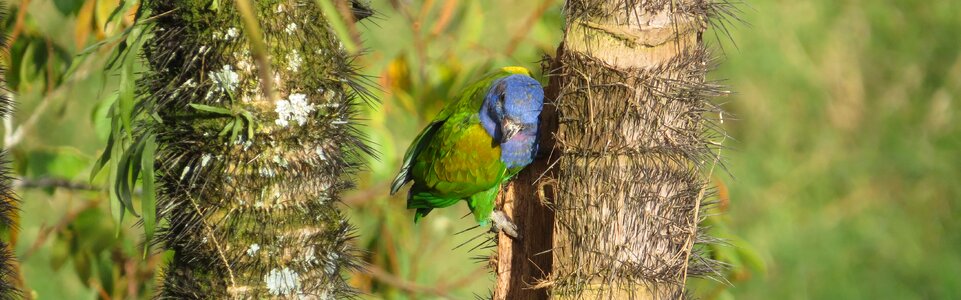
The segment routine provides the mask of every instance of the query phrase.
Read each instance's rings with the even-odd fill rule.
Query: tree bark
[[[11,173],[8,164],[7,153],[4,149],[0,154],[0,227],[10,233],[10,243],[15,245],[18,227],[16,223],[18,211],[19,198],[13,190]],[[23,296],[19,288],[24,285],[16,267],[16,259],[10,244],[0,240],[0,299],[18,299]],[[6,70],[4,66],[0,66],[0,120],[8,118],[13,110],[13,102],[6,87]],[[6,22],[7,6],[0,2],[0,22]],[[0,37],[0,49],[7,49],[7,41],[4,37]],[[6,50],[0,54],[1,61],[6,61]]]
[[[140,83],[143,108],[155,117],[141,128],[141,134],[155,134],[158,142],[158,212],[167,223],[159,241],[175,253],[164,275],[160,298],[181,299],[341,299],[354,294],[341,275],[348,269],[357,267],[350,243],[351,228],[336,206],[342,191],[353,186],[349,176],[356,170],[361,156],[370,154],[353,124],[361,92],[350,59],[328,21],[333,19],[312,0],[255,0],[246,7],[224,0],[152,0],[142,3],[155,16],[153,36],[144,48],[149,70]],[[244,10],[254,13],[257,21],[244,23],[241,16]]]
[[[526,228],[518,222],[526,234],[524,244],[531,234],[552,236],[552,271],[536,287],[547,287],[551,297],[558,299],[676,299],[684,297],[685,278],[710,270],[710,259],[697,257],[694,245],[698,240],[699,213],[709,193],[706,178],[717,162],[709,116],[721,112],[708,100],[725,92],[704,78],[711,65],[711,56],[703,46],[702,37],[710,18],[721,15],[716,3],[703,0],[571,0],[566,3],[567,24],[563,43],[554,59],[549,90],[556,89],[552,103],[556,108],[557,130],[548,131],[556,144],[552,155],[541,159],[535,166],[556,165],[549,173],[535,167],[526,172],[539,172],[531,176],[519,176],[505,197],[505,211],[515,204],[514,220],[537,217],[522,209],[548,199],[554,212],[554,228],[546,228],[538,220],[530,223],[539,228]],[[504,284],[510,291],[519,280],[500,276],[530,278],[532,273],[501,275],[502,261],[515,262],[531,255],[499,244],[497,297]],[[529,189],[549,185],[552,192],[538,194]],[[545,174],[536,184],[531,180]],[[516,254],[509,260],[504,253]]]
[[[523,171],[502,191],[497,200],[498,208],[513,220],[517,226],[521,239],[514,239],[501,232],[497,237],[497,246],[492,265],[495,271],[496,279],[493,298],[498,300],[515,299],[528,299],[532,300],[548,298],[547,290],[540,285],[552,271],[552,257],[551,253],[554,216],[548,205],[550,189],[547,179],[553,178],[550,166],[550,157],[553,146],[552,139],[547,135],[541,135],[539,143],[540,148],[537,160]],[[553,132],[556,128],[555,115],[551,105],[545,105],[542,115],[540,132]],[[546,91],[549,99],[551,91],[549,86]]]

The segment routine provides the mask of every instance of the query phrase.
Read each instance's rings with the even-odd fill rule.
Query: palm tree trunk
[[[19,199],[13,190],[6,150],[0,152],[0,228],[4,228],[11,233],[10,238],[11,243],[15,243],[18,229],[16,223]],[[16,259],[10,244],[0,241],[0,299],[20,299],[22,295],[18,287],[22,287],[22,280],[18,272],[19,268],[15,265]],[[0,66],[0,120],[10,117],[14,104],[7,89],[5,66]],[[0,22],[6,22],[7,6],[0,2]],[[0,37],[0,49],[7,49],[7,41],[5,37]],[[0,56],[6,62],[6,50]]]
[[[538,277],[537,287],[544,288],[556,299],[676,299],[684,297],[684,279],[709,270],[709,260],[697,256],[694,244],[699,241],[697,225],[709,191],[706,178],[717,162],[712,150],[717,145],[710,118],[720,111],[709,102],[710,98],[723,94],[719,87],[704,80],[711,65],[711,56],[703,45],[702,35],[711,19],[721,14],[723,5],[704,0],[570,0],[566,3],[567,23],[564,40],[548,73],[552,75],[548,96],[556,109],[553,154],[543,157],[541,164],[557,165],[536,183],[523,177],[513,184],[542,188],[548,183],[552,192],[531,193],[509,202],[526,204],[550,201],[554,214],[554,228],[527,229],[553,237],[551,275]]]
[[[356,267],[350,226],[336,207],[341,192],[353,186],[348,176],[356,170],[361,156],[370,154],[353,123],[362,92],[348,55],[328,21],[338,16],[325,14],[314,0],[243,0],[258,22],[244,24],[236,1],[213,0],[152,0],[142,3],[155,17],[153,35],[145,48],[149,71],[140,83],[145,110],[156,115],[144,131],[157,137],[158,212],[167,223],[159,241],[175,253],[164,277],[160,298],[183,299],[340,299],[354,294],[343,278],[344,270]]]

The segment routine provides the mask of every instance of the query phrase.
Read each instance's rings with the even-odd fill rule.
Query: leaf
[[[119,91],[118,105],[119,111],[118,111],[121,122],[128,135],[133,135],[133,129],[131,125],[133,117],[135,102],[135,81],[132,64],[125,64],[121,71],[121,77]]]
[[[249,141],[253,141],[255,132],[254,133],[255,127],[254,129],[255,124],[253,115],[248,111],[245,110],[241,112],[241,115],[247,123],[247,140]]]
[[[114,133],[112,131],[108,138],[105,150],[104,151],[95,163],[90,173],[89,177],[89,181],[93,182],[95,178],[100,172],[104,167],[110,159],[112,154],[115,141]]]
[[[96,1],[94,24],[97,32],[97,38],[101,39],[107,36],[105,30],[106,26],[109,21],[110,14],[121,4],[118,0],[93,0]]]
[[[105,45],[114,43],[122,39],[126,39],[128,35],[132,32],[135,27],[128,27],[122,32],[118,34],[109,37],[99,42],[85,48],[77,55],[80,56],[85,56],[94,52],[98,50]]]
[[[155,231],[157,213],[156,208],[155,173],[154,171],[155,157],[157,148],[156,137],[151,133],[145,142],[143,150],[141,163],[143,172],[142,179],[143,192],[141,202],[141,210],[145,232],[144,257],[148,255],[149,246]]]
[[[190,103],[189,106],[200,111],[208,112],[218,114],[233,116],[233,112],[231,110],[221,107],[217,107],[200,104],[192,103]]]
[[[112,254],[108,252],[100,252],[99,257],[95,257],[93,262],[97,267],[97,272],[101,287],[102,288],[107,291],[113,291],[116,287],[114,286],[116,281],[115,265],[110,256]]]
[[[20,91],[29,89],[29,86],[39,73],[38,69],[44,65],[35,63],[36,52],[37,52],[35,43],[28,43],[20,60],[22,62],[19,69],[19,85],[14,87]],[[21,88],[25,83],[27,86]]]
[[[111,110],[120,95],[117,93],[109,93],[109,96],[99,101],[95,108],[91,113],[91,122],[94,126],[97,137],[101,140],[107,140],[111,131],[111,120],[110,116],[113,112]]]
[[[122,202],[119,198],[117,190],[118,171],[119,167],[119,162],[115,159],[109,160],[110,170],[108,178],[108,192],[110,207],[113,216],[116,223],[116,235],[119,236],[123,219],[125,212]],[[111,152],[110,156],[117,158],[121,157],[123,153],[122,145],[123,141],[123,137],[121,135],[121,131],[118,118],[112,118],[112,132],[111,134],[115,139],[114,143],[119,143],[119,145],[115,145],[111,147]]]
[[[116,21],[120,19],[123,15],[122,13],[128,10],[136,4],[137,0],[125,0],[111,12],[104,25],[104,31],[108,31],[106,27],[111,23]]]
[[[230,137],[231,138],[227,141],[231,143],[235,141],[236,141],[240,131],[243,127],[243,122],[240,117],[235,117],[234,121],[232,123],[232,132]]]
[[[133,46],[140,46],[143,39],[147,32],[149,32],[149,28],[143,28],[139,26],[132,26],[122,32],[124,39],[118,44],[116,49],[112,52],[111,57],[105,67],[108,70],[113,69],[115,65],[118,61],[125,65],[131,65],[136,62],[132,59],[136,56],[129,55]],[[149,27],[149,24],[144,24],[144,27]]]
[[[235,121],[236,120],[232,120],[227,123],[223,129],[218,135],[218,137],[224,137],[229,133],[233,126],[233,124]]]
[[[139,175],[143,148],[143,137],[141,140],[125,150],[118,163],[118,170],[117,177],[115,182],[118,198],[126,210],[131,212],[135,216],[140,217],[133,206],[133,188]]]

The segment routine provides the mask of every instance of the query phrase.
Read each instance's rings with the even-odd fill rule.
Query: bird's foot
[[[513,223],[507,215],[501,211],[494,211],[491,216],[493,223],[490,229],[496,233],[503,232],[510,237],[516,240],[520,240],[521,238],[520,234],[518,233],[518,229],[517,225]]]

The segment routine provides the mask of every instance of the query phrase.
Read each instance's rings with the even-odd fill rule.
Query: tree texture
[[[0,151],[0,227],[11,233],[11,241],[16,235],[16,220],[18,197],[13,191],[6,151]],[[10,247],[7,243],[0,241],[0,299],[19,299],[21,293],[17,286],[18,275],[14,266],[15,258]],[[6,88],[7,84],[5,79],[6,69],[0,65],[0,119],[8,118],[13,109],[13,101],[9,96],[10,92]],[[6,6],[0,2],[0,22],[6,21]],[[0,36],[0,49],[6,49],[7,41],[5,37]],[[3,52],[0,56],[5,62],[7,53]]]
[[[136,127],[142,139],[156,139],[157,211],[166,224],[160,231],[159,243],[175,253],[164,275],[160,298],[179,299],[340,299],[354,295],[342,275],[346,269],[357,267],[350,242],[351,228],[336,206],[342,191],[352,186],[349,176],[357,169],[361,156],[370,154],[353,122],[364,93],[348,54],[335,33],[332,22],[344,22],[332,11],[319,6],[320,1],[286,0],[230,1],[207,0],[144,1],[143,8],[153,15],[151,36],[144,51],[149,70],[139,83],[140,107],[151,117]],[[243,19],[245,12],[256,17]]]
[[[567,23],[564,40],[547,72],[552,77],[547,94],[557,112],[543,115],[556,120],[551,150],[541,160],[541,165],[553,167],[519,179],[511,188],[525,187],[526,192],[507,196],[504,203],[523,207],[532,216],[546,218],[535,203],[549,203],[554,215],[553,228],[527,229],[519,222],[523,232],[533,230],[553,238],[551,247],[529,246],[525,248],[546,248],[552,251],[521,251],[508,259],[515,261],[513,267],[529,271],[511,275],[511,267],[500,266],[498,282],[514,283],[502,295],[525,292],[516,289],[546,288],[548,293],[538,293],[534,297],[564,299],[677,299],[685,296],[684,282],[687,277],[706,274],[718,266],[709,259],[698,255],[696,244],[709,240],[697,228],[712,194],[708,178],[719,164],[716,151],[723,135],[713,124],[721,112],[709,99],[726,94],[720,86],[705,80],[705,74],[713,67],[713,57],[703,43],[702,36],[707,27],[726,14],[729,3],[704,0],[669,1],[574,0],[566,2]],[[549,252],[554,257],[549,264],[537,257]],[[527,277],[522,280],[502,279],[505,275]],[[503,251],[498,260],[505,260]]]

